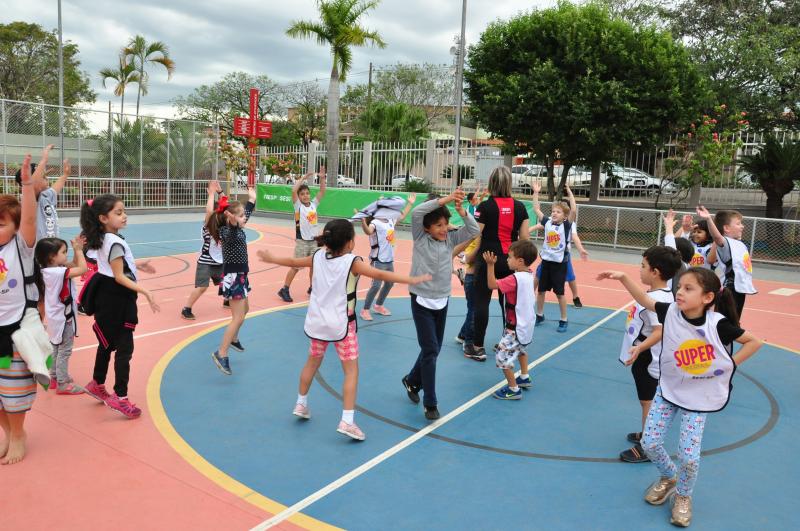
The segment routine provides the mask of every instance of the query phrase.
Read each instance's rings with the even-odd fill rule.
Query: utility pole
[[[373,66],[372,61],[369,64],[368,86],[367,103],[367,108],[368,134],[370,134],[370,141],[371,139],[371,116],[369,112],[371,107],[372,78]]]
[[[63,61],[62,21],[62,13],[61,0],[58,0],[58,67],[59,101],[59,119],[60,157],[62,160],[62,170],[63,172],[64,147],[64,84]]]
[[[462,7],[462,11],[461,28],[458,49],[456,80],[456,100],[455,133],[454,156],[454,164],[451,173],[451,180],[454,175],[456,177],[454,183],[458,184],[460,175],[459,167],[460,149],[461,122],[463,89],[463,72],[465,49],[465,36],[466,16],[467,0],[463,0]]]

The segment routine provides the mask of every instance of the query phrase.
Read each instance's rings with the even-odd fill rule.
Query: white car
[[[532,193],[532,188],[533,182],[538,180],[544,190],[546,188],[547,174],[547,167],[538,165],[532,165],[531,169],[521,175],[516,175],[512,174],[512,189],[516,191],[520,191],[526,194]],[[580,167],[571,167],[567,176],[567,183],[576,193],[584,189],[588,191],[591,180],[591,171],[587,171]],[[561,175],[563,170],[563,166],[554,166],[554,178],[556,185],[560,182]]]
[[[337,177],[337,186],[343,188],[350,188],[358,186],[353,178],[349,177],[339,174]]]
[[[654,194],[660,189],[661,193],[667,195],[672,195],[678,191],[676,186],[670,181],[657,178],[637,168],[625,167],[616,164],[604,166],[605,176],[601,176],[601,185],[606,189],[622,191],[634,191]]]
[[[391,182],[392,188],[396,190],[402,190],[406,183],[406,174],[400,174],[392,177]],[[422,178],[409,174],[408,177],[408,182],[425,182]]]

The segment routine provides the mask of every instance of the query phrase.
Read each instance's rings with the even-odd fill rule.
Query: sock
[[[515,387],[509,387],[511,391],[515,392],[515,393],[519,391],[521,389],[517,386]]]
[[[520,379],[525,380],[525,381],[530,380],[530,375],[528,374],[521,374],[520,377]]]
[[[304,395],[298,394],[297,400],[297,404],[304,405],[302,406],[307,406],[307,395]]]
[[[121,400],[126,400],[127,398],[127,396],[118,396],[118,399]]]
[[[342,415],[342,421],[343,421],[348,424],[353,424],[354,422],[354,410],[343,410]]]

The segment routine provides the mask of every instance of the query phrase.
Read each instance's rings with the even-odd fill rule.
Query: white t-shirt
[[[294,203],[296,231],[296,239],[300,239],[308,241],[315,239],[318,234],[317,228],[318,220],[317,210],[318,202],[315,197],[308,205],[304,205],[299,199]]]
[[[46,237],[59,237],[59,231],[57,209],[57,195],[54,189],[48,188],[40,193],[37,202],[37,241]]]
[[[395,229],[395,224],[393,220],[388,220],[374,219],[371,223],[375,231],[369,238],[371,247],[370,256],[370,260],[376,260],[383,263],[390,263],[394,261]]]

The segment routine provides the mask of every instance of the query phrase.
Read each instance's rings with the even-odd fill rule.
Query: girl
[[[691,223],[693,220],[691,215],[684,215],[682,225],[675,231],[674,236],[676,239],[682,237],[686,238],[692,243],[694,250],[693,256],[688,265],[691,267],[695,266],[713,270],[716,265],[716,250],[707,220],[703,219],[699,220],[696,224]],[[667,214],[674,216],[671,211]]]
[[[87,265],[82,251],[83,245],[82,238],[78,237],[72,240],[75,266],[71,268],[67,261],[67,242],[59,238],[43,238],[36,244],[35,257],[40,267],[44,286],[44,302],[49,337],[53,348],[53,364],[50,369],[51,382],[50,386],[60,395],[75,395],[84,393],[82,388],[74,384],[68,369],[69,359],[72,353],[74,338],[77,331],[75,289],[72,279],[86,273]]]
[[[645,502],[660,506],[674,492],[671,523],[685,527],[690,524],[692,515],[692,493],[698,472],[702,438],[707,413],[720,411],[727,405],[732,387],[731,380],[737,366],[752,356],[762,345],[762,341],[740,328],[733,298],[729,289],[722,288],[718,277],[708,269],[693,266],[679,278],[675,303],[657,302],[648,295],[625,274],[617,271],[606,271],[598,274],[598,280],[609,278],[619,280],[638,303],[648,310],[655,312],[662,327],[662,347],[659,362],[659,385],[648,416],[641,444],[646,454],[659,470],[661,476],[645,492]],[[680,469],[675,465],[664,448],[664,437],[676,415],[681,417],[679,448]],[[739,342],[743,346],[733,355],[732,341]]]
[[[370,248],[370,265],[377,269],[394,272],[395,218],[361,218],[363,232],[369,236]],[[374,279],[366,295],[363,309],[360,314],[361,318],[366,321],[373,321],[369,310],[374,299],[376,303],[374,309],[377,314],[384,316],[390,316],[391,312],[383,306],[385,300],[393,285],[391,282],[383,282],[378,279]],[[403,221],[416,200],[416,193],[411,193],[408,197],[407,203],[396,220]]]
[[[93,328],[98,342],[92,380],[84,387],[87,394],[133,420],[141,415],[141,410],[127,398],[130,364],[134,348],[133,332],[138,322],[137,294],[143,294],[154,313],[160,310],[151,293],[139,283],[139,271],[154,274],[156,269],[147,260],[136,263],[130,247],[119,233],[127,224],[127,216],[123,201],[113,194],[105,194],[82,206],[80,220],[88,248],[97,250],[98,271],[90,280],[82,300],[87,315],[94,315],[95,322]],[[114,393],[109,394],[104,386],[112,351],[115,351],[114,362],[115,379]]]
[[[337,428],[338,432],[357,440],[365,440],[365,435],[354,422],[354,413],[358,375],[358,345],[355,312],[357,282],[360,275],[386,282],[417,284],[431,279],[430,275],[411,277],[365,265],[360,257],[351,254],[355,244],[355,232],[351,223],[347,220],[339,219],[327,223],[317,241],[325,249],[318,249],[312,256],[300,258],[276,257],[266,250],[259,251],[258,255],[262,261],[294,268],[311,267],[313,287],[303,330],[311,339],[310,353],[300,376],[299,393],[293,414],[304,419],[310,418],[307,396],[311,384],[320,366],[329,343],[333,341],[344,372],[342,418]]]
[[[228,357],[228,348],[231,347],[241,352],[244,348],[238,338],[239,331],[249,310],[248,294],[251,290],[248,278],[249,266],[247,248],[246,234],[243,228],[246,224],[255,207],[256,192],[254,188],[248,188],[249,200],[244,207],[237,201],[221,206],[225,222],[219,229],[219,236],[222,243],[223,265],[223,277],[219,293],[229,301],[233,319],[224,332],[219,349],[210,356],[220,371],[227,375],[232,375]]]
[[[206,213],[201,232],[203,244],[197,261],[195,279],[195,288],[190,294],[186,303],[181,312],[181,317],[188,320],[195,320],[196,318],[192,311],[192,306],[207,289],[210,280],[216,286],[220,285],[223,274],[223,258],[219,235],[220,219],[221,213],[227,205],[227,196],[221,195],[219,203],[219,213],[215,211],[215,194],[222,194],[222,188],[217,180],[212,180],[207,187],[208,197],[206,205]]]

